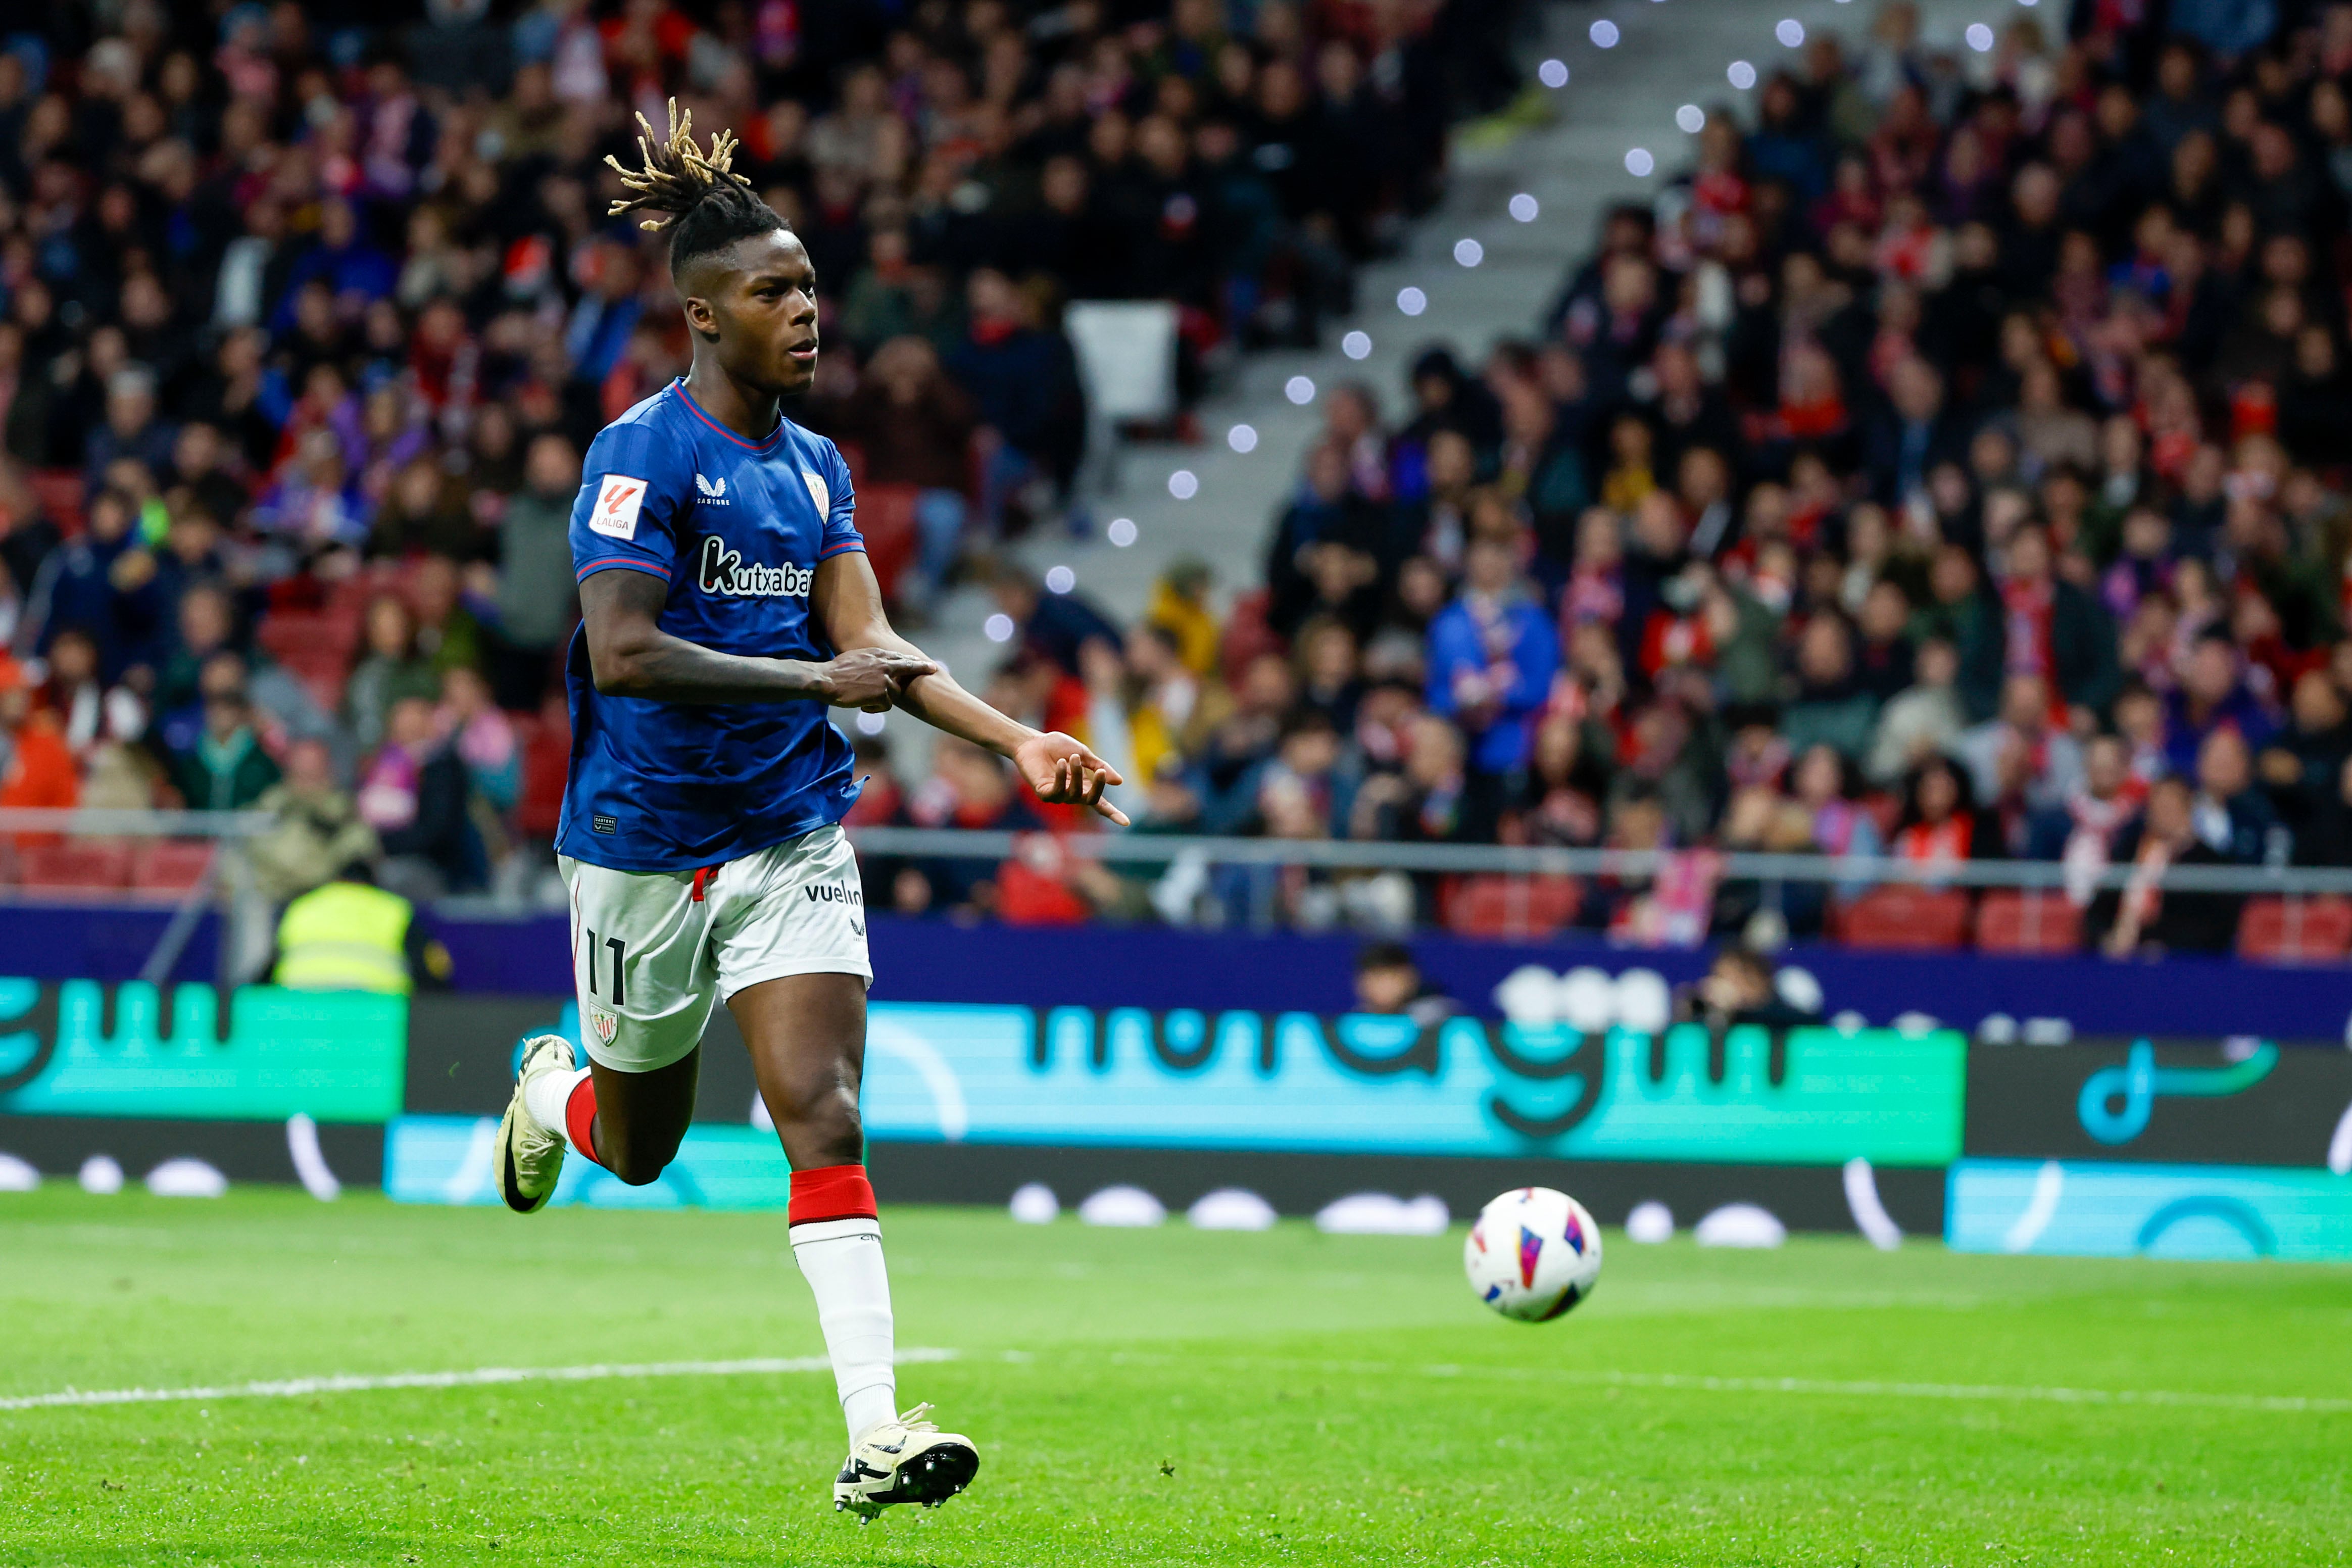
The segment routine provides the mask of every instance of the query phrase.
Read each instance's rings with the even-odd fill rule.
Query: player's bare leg
[[[676,1154],[691,1122],[695,1106],[699,1061],[699,1047],[670,1065],[644,1073],[621,1072],[591,1060],[593,1103],[587,1108],[593,1147],[582,1149],[625,1184],[643,1186],[656,1181]],[[578,1121],[582,1107],[572,1106],[572,1120]]]
[[[656,1181],[676,1153],[693,1116],[700,1049],[666,1067],[644,1073],[623,1072],[594,1063],[578,1069],[570,1042],[551,1034],[527,1041],[516,1088],[499,1132],[500,1194],[516,1212],[533,1213],[553,1194],[567,1146],[603,1165],[626,1184],[642,1185]]]
[[[872,1189],[863,1166],[864,1139],[857,1106],[866,1029],[866,984],[857,974],[817,973],[767,980],[737,993],[728,1004],[750,1048],[757,1080],[793,1172],[790,1233],[794,1253],[816,1299],[849,1439],[849,1456],[834,1486],[835,1506],[869,1520],[888,1504],[909,1501],[934,1507],[967,1486],[979,1466],[971,1441],[921,1419],[926,1405],[900,1415],[896,1405],[893,1318]]]

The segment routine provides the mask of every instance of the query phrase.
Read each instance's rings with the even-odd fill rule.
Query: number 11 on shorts
[[[601,946],[611,949],[613,994],[610,1001],[615,1007],[625,1006],[625,944],[624,939],[614,937],[603,941]],[[586,931],[588,961],[587,987],[592,995],[599,994],[599,936],[593,930]]]

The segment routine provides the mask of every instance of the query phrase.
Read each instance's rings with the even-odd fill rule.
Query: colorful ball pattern
[[[1503,1316],[1524,1321],[1546,1321],[1563,1315],[1590,1295],[1597,1281],[1602,1260],[1601,1237],[1594,1218],[1575,1199],[1550,1188],[1527,1187],[1506,1192],[1487,1204],[1473,1225],[1465,1245],[1465,1268],[1473,1290],[1483,1302]]]

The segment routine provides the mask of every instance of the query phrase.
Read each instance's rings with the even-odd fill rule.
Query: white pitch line
[[[1743,1377],[1545,1367],[1324,1361],[1280,1358],[1216,1357],[1223,1364],[1370,1377],[1405,1374],[1441,1378],[1485,1376],[1675,1391],[1984,1402],[2033,1402],[2075,1405],[2210,1408],[2273,1413],[2336,1415],[2352,1413],[2352,1397],[2287,1396],[2190,1391],[2080,1388],[2053,1385],[1962,1384],[1884,1381],[1838,1381],[1788,1377]],[[1118,1352],[1113,1362],[1171,1362],[1186,1358]]]
[[[1603,1373],[1591,1380],[1631,1387],[1739,1393],[1780,1393],[1840,1396],[1910,1398],[1961,1401],[2037,1402],[2081,1405],[2181,1406],[2284,1413],[2339,1414],[2352,1412],[2352,1399],[2158,1390],[2118,1390],[2031,1385],[1972,1385],[1865,1381],[1843,1382],[1793,1378],[1746,1378],[1664,1373]]]
[[[0,1411],[247,1398],[284,1398],[397,1389],[434,1389],[533,1383],[814,1373],[831,1370],[827,1357],[810,1357],[636,1363],[595,1363],[566,1367],[480,1368],[467,1370],[373,1375],[338,1375],[170,1389],[67,1390],[45,1394],[0,1397]],[[956,1351],[909,1347],[896,1353],[899,1363],[942,1362],[956,1359]]]

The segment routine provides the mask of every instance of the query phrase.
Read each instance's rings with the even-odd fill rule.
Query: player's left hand
[[[1049,802],[1083,804],[1120,826],[1129,826],[1129,819],[1118,806],[1102,798],[1107,786],[1125,783],[1119,773],[1069,734],[1055,731],[1038,734],[1018,746],[1013,755],[1015,765],[1040,799]]]

